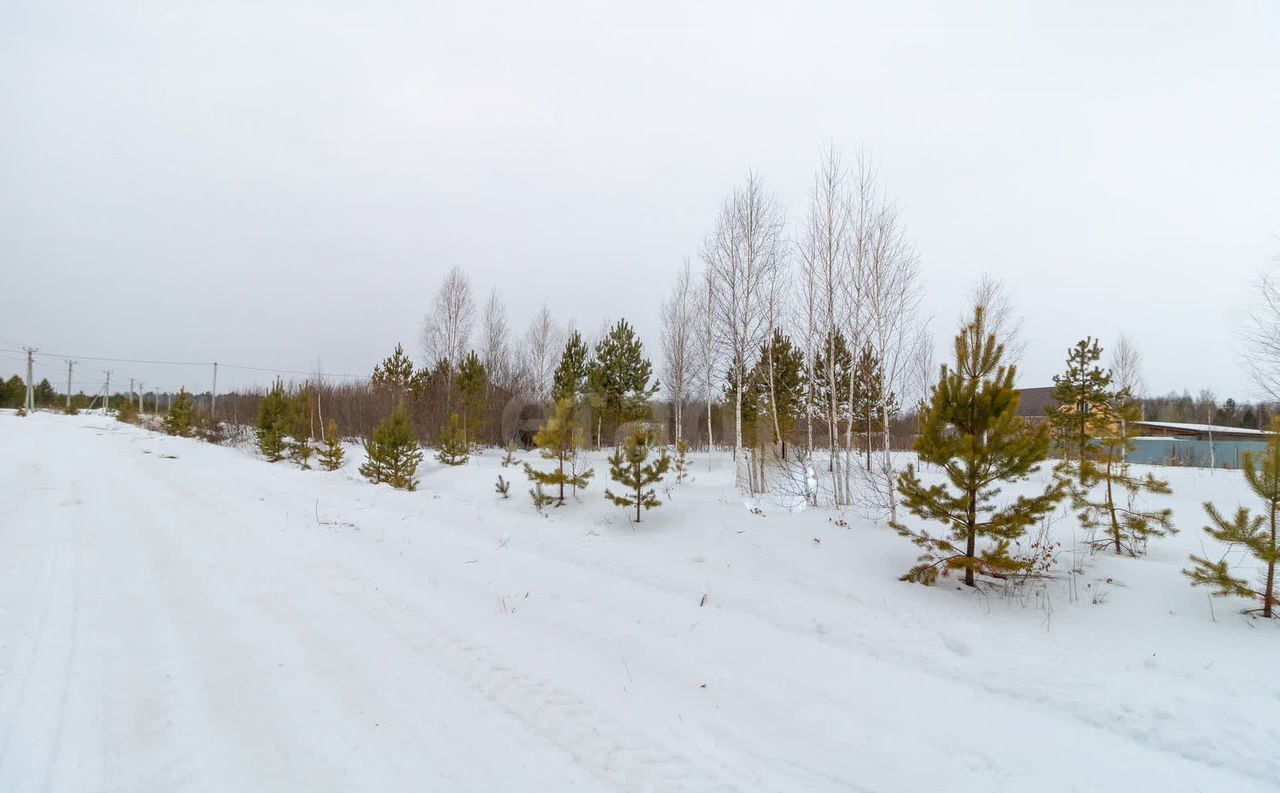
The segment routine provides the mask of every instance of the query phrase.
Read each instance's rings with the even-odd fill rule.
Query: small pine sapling
[[[478,447],[483,430],[484,409],[488,387],[488,373],[476,352],[471,351],[461,360],[454,385],[459,398],[458,403],[461,409],[460,425],[464,444],[471,448]]]
[[[688,464],[687,455],[690,447],[688,442],[683,439],[679,439],[675,445],[676,453],[673,464],[675,473],[675,479],[677,483],[684,483],[689,477]]]
[[[544,513],[547,506],[556,502],[556,498],[545,493],[541,482],[534,481],[534,487],[528,491],[535,509],[540,513]]]
[[[263,399],[260,406],[258,420],[255,429],[255,436],[260,453],[270,462],[276,462],[284,459],[289,407],[289,401],[281,381],[277,380],[272,389]]]
[[[1167,507],[1159,509],[1141,509],[1137,501],[1143,494],[1170,495],[1172,491],[1167,481],[1156,478],[1151,472],[1141,477],[1133,473],[1126,457],[1134,448],[1129,429],[1140,416],[1138,404],[1125,389],[1109,394],[1092,412],[1086,434],[1097,439],[1080,465],[1083,485],[1074,489],[1071,497],[1083,527],[1102,531],[1102,536],[1091,539],[1089,545],[1095,549],[1111,547],[1116,554],[1127,553],[1133,557],[1144,553],[1150,538],[1178,533],[1172,522],[1172,510]],[[1101,486],[1101,495],[1091,498],[1093,485]],[[1118,504],[1117,490],[1124,491]]]
[[[662,503],[656,496],[655,488],[649,487],[660,482],[671,466],[672,458],[663,450],[654,461],[649,462],[653,449],[653,438],[650,432],[640,430],[627,437],[621,447],[609,458],[611,479],[627,489],[618,495],[607,489],[604,496],[618,506],[626,508],[635,507],[635,522],[641,522],[641,508],[646,510],[658,507]]]
[[[501,462],[502,467],[506,468],[516,464],[517,461],[515,455],[517,448],[514,440],[509,440],[504,449],[505,454]]]
[[[1280,417],[1272,426],[1265,452],[1244,454],[1242,468],[1248,487],[1264,502],[1265,512],[1254,516],[1246,507],[1240,507],[1233,518],[1228,520],[1210,502],[1204,505],[1213,525],[1204,528],[1208,535],[1228,546],[1223,556],[1217,563],[1193,554],[1190,558],[1192,568],[1183,570],[1195,586],[1210,586],[1216,595],[1241,597],[1261,602],[1261,607],[1249,611],[1258,611],[1266,618],[1277,616],[1276,608],[1280,603],[1276,590],[1276,569],[1280,561],[1280,545],[1277,541],[1277,518],[1280,511],[1280,433]],[[1255,559],[1261,569],[1259,580],[1252,583],[1245,578],[1233,575],[1228,557],[1240,547]]]
[[[510,481],[504,479],[503,475],[498,475],[494,490],[504,499],[509,498],[510,485]]]
[[[876,434],[884,432],[884,423],[886,415],[890,419],[898,413],[899,407],[896,395],[887,389],[884,382],[885,364],[872,345],[867,343],[851,369],[851,409],[852,419],[865,439],[865,469],[870,472],[873,466],[872,453],[873,439]]]
[[[469,459],[469,445],[466,432],[461,418],[458,413],[453,413],[444,427],[440,430],[436,459],[444,465],[457,466],[466,464]]]
[[[302,470],[310,470],[310,466],[309,462],[315,451],[309,440],[304,436],[300,437],[292,436],[288,445],[289,456]]]
[[[943,366],[921,420],[921,432],[914,447],[921,461],[940,467],[946,475],[946,482],[925,486],[912,464],[899,476],[897,490],[907,511],[920,518],[941,523],[947,532],[939,537],[892,520],[891,527],[923,550],[918,562],[901,579],[928,585],[953,572],[963,572],[965,586],[975,587],[977,574],[1002,579],[1030,573],[1035,560],[1018,555],[1014,547],[1034,524],[1050,513],[1066,494],[1068,485],[1057,472],[1042,493],[1019,497],[1002,504],[997,502],[1003,485],[1024,480],[1037,471],[1049,452],[1048,427],[1028,424],[1018,414],[1019,395],[1014,386],[1015,368],[1001,364],[1004,348],[986,328],[983,308],[977,307],[974,318],[955,339],[955,364]],[[980,549],[978,540],[989,540],[989,546]]]
[[[324,439],[324,445],[319,454],[320,466],[328,471],[335,471],[342,467],[345,455],[338,432],[337,421],[331,418],[327,424]]]
[[[423,455],[415,437],[412,425],[403,410],[397,410],[375,428],[372,439],[364,444],[367,459],[359,468],[360,473],[375,483],[385,482],[398,489],[415,490],[417,485],[416,472]]]
[[[137,407],[130,397],[121,402],[116,412],[116,417],[118,421],[125,423],[136,424],[138,421],[138,412]]]
[[[415,390],[421,387],[424,378],[422,372],[415,372],[412,361],[405,352],[402,345],[398,343],[391,355],[375,366],[371,380],[371,386],[375,392],[396,396],[398,405],[402,408],[407,397]]]
[[[543,458],[556,461],[556,468],[550,471],[542,471],[527,463],[523,466],[527,477],[538,486],[558,486],[558,496],[554,496],[557,506],[565,504],[565,486],[571,487],[576,495],[577,488],[585,488],[595,473],[592,469],[579,470],[577,453],[584,440],[584,430],[576,424],[573,403],[571,399],[562,399],[557,403],[556,412],[536,435],[534,440]]]
[[[310,438],[311,426],[310,403],[310,392],[304,389],[289,399],[286,419],[287,429],[286,446],[289,458],[306,471],[310,468],[309,461],[314,452]]]
[[[1095,444],[1096,432],[1099,426],[1095,416],[1103,410],[1110,394],[1112,372],[1097,365],[1103,350],[1095,339],[1087,338],[1080,341],[1068,351],[1067,367],[1063,374],[1053,376],[1052,404],[1047,410],[1047,417],[1057,444],[1065,455],[1076,458],[1077,476],[1081,485],[1085,485],[1088,474],[1086,463]]]
[[[194,401],[190,394],[182,387],[170,407],[163,421],[163,429],[166,434],[184,437],[191,437],[193,429],[193,423]]]

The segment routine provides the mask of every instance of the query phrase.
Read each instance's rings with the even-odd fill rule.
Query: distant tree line
[[[1202,390],[1193,396],[1189,389],[1181,392],[1171,392],[1162,396],[1147,396],[1141,400],[1143,419],[1152,421],[1205,424],[1209,423],[1223,426],[1265,430],[1269,428],[1273,418],[1280,414],[1280,404],[1268,401],[1238,401],[1232,398],[1219,401],[1211,391]]]

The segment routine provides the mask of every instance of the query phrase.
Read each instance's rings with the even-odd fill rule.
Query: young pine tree
[[[398,489],[415,490],[417,485],[416,472],[424,454],[416,440],[411,422],[403,410],[398,409],[375,428],[372,439],[364,444],[367,459],[359,468],[359,472],[376,484],[385,482]]]
[[[1229,521],[1209,502],[1204,505],[1213,525],[1203,529],[1213,538],[1227,545],[1226,553],[1217,563],[1193,554],[1190,558],[1192,568],[1183,570],[1195,586],[1210,586],[1216,595],[1241,597],[1261,602],[1260,610],[1263,617],[1274,617],[1280,602],[1276,589],[1276,569],[1280,561],[1280,545],[1277,541],[1277,516],[1280,511],[1280,419],[1272,425],[1265,452],[1244,454],[1242,469],[1248,486],[1265,504],[1265,513],[1254,515],[1245,507],[1241,506]],[[1261,569],[1258,582],[1253,582],[1233,574],[1227,557],[1241,547],[1255,559]]]
[[[623,319],[618,321],[596,345],[593,359],[588,368],[588,385],[603,427],[606,431],[613,432],[623,423],[646,418],[649,413],[649,401],[658,390],[659,384],[652,376],[652,365],[644,355],[643,345],[627,321]]]
[[[483,421],[488,379],[485,368],[478,355],[473,350],[461,362],[455,384],[459,397],[458,401],[461,411],[461,425],[464,432],[463,440],[469,448],[478,446],[483,429]]]
[[[787,459],[786,437],[804,415],[807,385],[804,368],[804,358],[801,352],[781,330],[775,330],[771,338],[761,345],[760,355],[753,378],[757,392],[758,407],[768,422],[769,434],[781,450],[782,459]]]
[[[438,445],[436,459],[443,464],[453,466],[465,465],[469,459],[469,445],[463,421],[458,413],[451,413],[447,423],[439,432]]]
[[[573,403],[565,398],[557,403],[556,412],[536,435],[534,441],[544,459],[556,461],[556,467],[548,472],[533,468],[528,462],[524,464],[525,475],[537,486],[538,496],[533,496],[536,505],[540,496],[555,498],[557,506],[565,504],[565,486],[571,487],[575,495],[578,488],[585,488],[594,474],[593,470],[578,471],[578,454],[585,437],[585,431],[576,423]],[[553,486],[558,488],[558,496],[542,496],[543,488]]]
[[[36,407],[52,406],[57,398],[57,393],[46,377],[37,384],[33,390],[34,403]]]
[[[823,418],[828,427],[828,441],[832,443],[840,430],[838,421],[848,415],[851,380],[854,366],[851,353],[843,334],[837,331],[831,331],[822,348],[815,351],[811,386],[809,390],[815,414]],[[831,416],[834,412],[837,421],[832,425]]]
[[[1063,374],[1054,376],[1051,406],[1046,411],[1057,443],[1065,455],[1076,460],[1078,480],[1084,485],[1087,479],[1086,462],[1096,439],[1095,430],[1099,424],[1090,417],[1105,410],[1113,374],[1097,365],[1103,351],[1096,340],[1086,337],[1068,351],[1067,368]]]
[[[1066,483],[1057,474],[1041,494],[1022,496],[1002,505],[996,501],[1004,485],[1027,479],[1047,456],[1050,444],[1046,426],[1029,426],[1017,413],[1019,396],[1014,387],[1015,367],[1001,365],[1004,348],[986,328],[985,312],[978,306],[973,319],[956,338],[954,366],[943,365],[922,418],[921,433],[914,447],[921,460],[938,466],[945,474],[947,482],[925,486],[912,464],[899,476],[898,491],[907,510],[917,517],[942,523],[947,531],[941,537],[894,522],[892,528],[924,550],[918,563],[901,578],[925,584],[934,584],[939,576],[962,571],[965,585],[975,586],[977,574],[999,578],[1030,571],[1031,560],[1016,558],[1011,546],[1066,495]],[[986,548],[979,548],[979,540],[990,541]]]
[[[7,408],[17,408],[23,405],[25,398],[25,384],[19,375],[14,375],[0,385],[0,407]]]
[[[176,396],[163,421],[163,429],[167,434],[185,437],[191,437],[193,429],[194,400],[183,386]]]
[[[417,385],[421,377],[421,373],[415,371],[412,361],[405,352],[401,344],[397,344],[392,354],[375,367],[371,380],[371,384],[374,389],[399,394],[406,393]]]
[[[399,410],[407,413],[413,409],[413,404],[418,397],[428,390],[431,375],[424,370],[415,370],[412,361],[405,352],[401,344],[397,343],[393,353],[374,368],[371,379],[371,386],[374,393],[379,396],[382,405],[393,412]]]
[[[309,461],[313,454],[314,450],[311,444],[311,392],[309,388],[305,388],[288,398],[285,433],[286,432],[285,444],[288,456],[304,470],[310,468]]]
[[[723,390],[726,405],[736,405],[739,387],[743,390],[741,411],[742,415],[743,435],[749,445],[755,445],[756,439],[772,437],[772,430],[765,432],[763,427],[757,428],[757,423],[763,421],[760,394],[763,389],[760,384],[758,378],[760,371],[759,367],[743,367],[745,382],[740,385],[737,381],[738,366],[730,366],[726,372]]]
[[[119,422],[134,424],[138,423],[138,413],[137,406],[131,398],[126,398],[119,402],[116,412],[116,417]]]
[[[1140,419],[1140,407],[1127,390],[1109,391],[1104,401],[1091,411],[1088,433],[1095,441],[1083,463],[1082,477],[1087,486],[1074,488],[1071,498],[1083,525],[1089,528],[1102,530],[1102,535],[1089,543],[1095,548],[1113,547],[1115,554],[1128,553],[1133,557],[1143,553],[1150,538],[1177,533],[1172,524],[1172,510],[1168,508],[1145,510],[1139,507],[1138,500],[1143,494],[1168,495],[1172,493],[1168,482],[1157,478],[1151,473],[1141,477],[1133,473],[1126,457],[1135,448],[1130,436],[1132,423]],[[1100,496],[1092,496],[1093,485],[1101,486]]]
[[[665,450],[660,451],[656,459],[649,461],[653,451],[653,437],[647,430],[641,430],[629,435],[609,459],[611,479],[627,489],[618,495],[606,488],[605,497],[619,506],[626,508],[635,507],[635,522],[641,522],[641,508],[647,510],[660,506],[662,502],[656,496],[655,490],[650,486],[660,482],[670,468],[672,460]]]
[[[863,349],[854,367],[852,375],[852,393],[853,401],[851,412],[857,425],[857,431],[865,437],[865,467],[869,472],[872,468],[873,436],[884,431],[884,415],[886,411],[891,418],[898,413],[897,397],[891,392],[886,393],[882,375],[883,369],[882,362],[872,346],[868,344]]]
[[[271,390],[263,399],[260,405],[259,415],[255,431],[256,440],[261,453],[270,463],[284,459],[288,429],[290,407],[289,399],[281,382],[278,378]]]
[[[567,400],[575,404],[586,389],[589,368],[588,351],[579,332],[575,330],[569,336],[559,362],[553,374],[552,397],[556,405]]]
[[[337,421],[331,418],[327,424],[324,439],[324,444],[319,453],[320,466],[328,471],[335,471],[342,467],[345,456],[338,430]]]

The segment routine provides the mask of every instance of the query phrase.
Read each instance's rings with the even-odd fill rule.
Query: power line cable
[[[214,361],[174,361],[104,357],[40,352],[35,353],[35,357],[61,358],[74,358],[79,360],[147,365],[198,366],[214,366]],[[370,380],[371,376],[340,373],[307,371],[216,362],[218,366],[233,369],[279,374],[344,378],[360,380]],[[0,348],[0,352],[21,352],[23,351]]]

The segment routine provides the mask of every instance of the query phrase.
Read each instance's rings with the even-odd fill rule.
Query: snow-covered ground
[[[1155,542],[1147,558],[1084,557],[1072,582],[1074,521],[1060,521],[1063,578],[1022,597],[900,583],[918,550],[880,524],[823,509],[793,512],[765,503],[755,515],[732,485],[731,465],[723,456],[696,458],[694,477],[638,526],[602,499],[604,466],[579,501],[540,518],[526,499],[524,478],[489,451],[458,470],[425,464],[420,492],[404,493],[360,481],[353,460],[336,474],[266,464],[241,450],[164,437],[98,417],[0,416],[0,791],[800,791],[1260,791],[1280,788],[1280,627],[1240,616],[1238,600],[1210,603],[1177,572],[1203,543],[1201,500],[1232,506],[1245,497],[1238,472],[1168,469],[1181,536]],[[499,472],[515,480],[509,501],[492,491]]]

